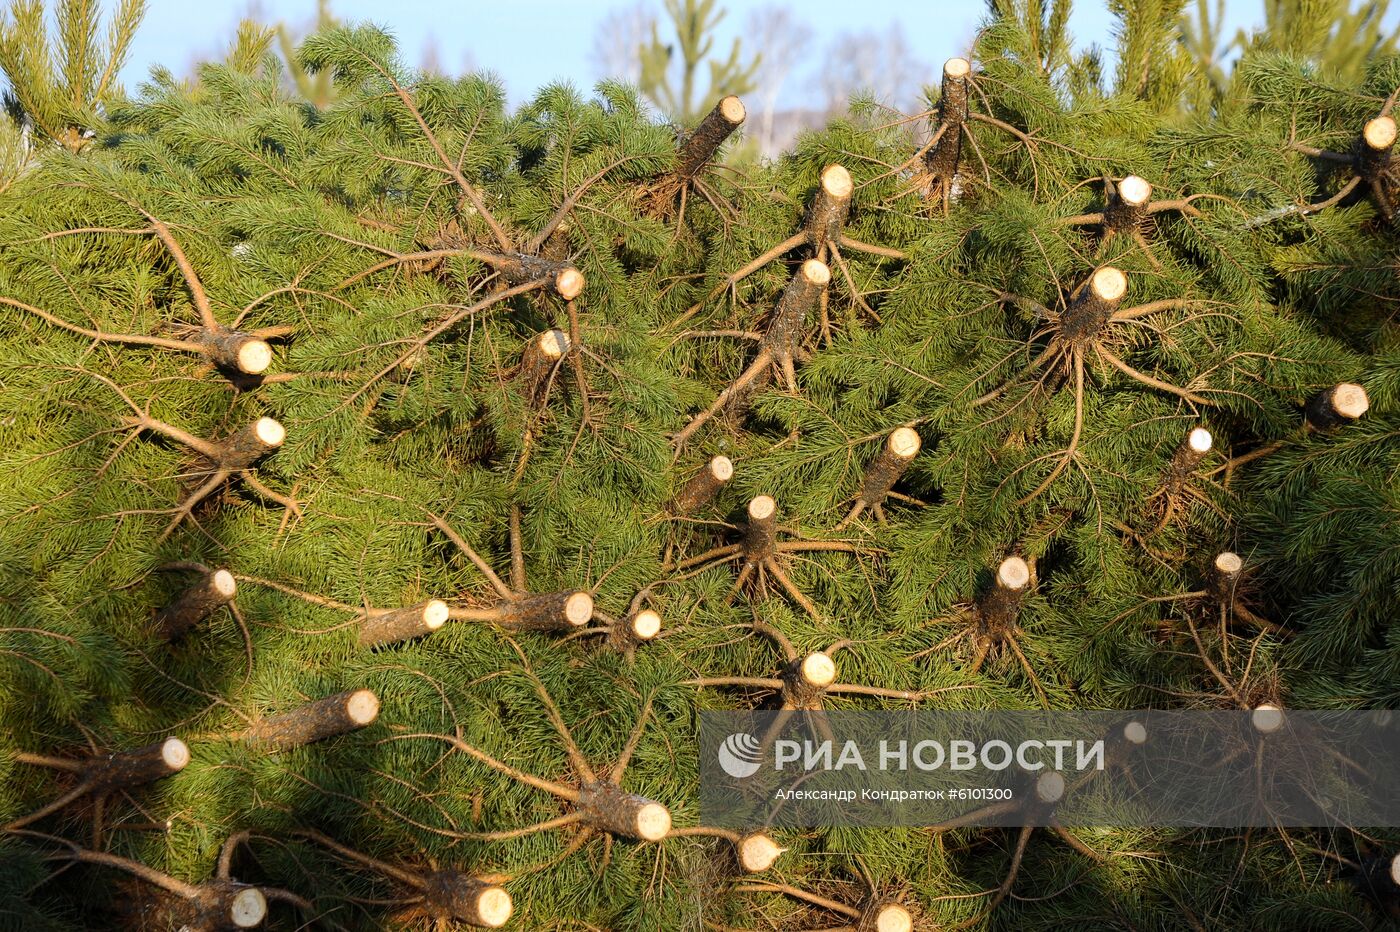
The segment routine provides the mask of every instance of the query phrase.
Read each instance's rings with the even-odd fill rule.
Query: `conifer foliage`
[[[770,165],[726,166],[721,146],[744,116],[731,96],[695,126],[661,123],[630,87],[549,85],[515,112],[492,79],[413,74],[382,30],[331,25],[303,42],[291,86],[267,41],[245,43],[183,83],[158,70],[131,101],[91,86],[60,108],[16,83],[15,106],[55,138],[0,199],[0,864],[0,918],[15,929],[452,928],[588,929],[1317,928],[1376,925],[1399,908],[1396,835],[1373,831],[1002,830],[947,826],[740,835],[698,823],[698,708],[1382,708],[1400,699],[1400,420],[1394,104],[1400,61],[1378,54],[1343,87],[1322,83],[1303,51],[1255,42],[1228,77],[1163,47],[1171,9],[1123,3],[1125,64],[1112,84],[1064,38],[1068,5],[999,4],[970,57],[949,61],[924,113],[902,120],[865,101]]]

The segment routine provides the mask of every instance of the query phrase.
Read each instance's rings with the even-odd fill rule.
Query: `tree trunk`
[[[578,805],[591,826],[613,835],[641,841],[659,841],[669,833],[671,826],[671,815],[665,806],[641,796],[625,792],[614,782],[601,781],[584,785],[580,790]]]
[[[167,639],[173,641],[179,639],[191,628],[206,618],[220,607],[233,601],[238,587],[233,574],[226,569],[219,569],[203,575],[199,580],[184,591],[158,613],[156,623]]]
[[[417,605],[367,615],[362,619],[359,636],[359,645],[371,646],[402,641],[430,633],[442,627],[448,618],[448,606],[441,600],[434,599]]]
[[[555,292],[566,299],[573,299],[581,293],[586,281],[581,272],[567,262],[559,261],[517,253],[493,258],[491,264],[512,286],[547,280]]]
[[[286,431],[282,424],[270,417],[263,417],[227,438],[221,446],[217,462],[220,467],[233,470],[247,469],[259,459],[277,449],[285,441]]]
[[[172,737],[138,749],[94,758],[83,767],[82,777],[97,793],[142,785],[170,776],[184,769],[190,760],[190,751],[185,742],[177,737]]]
[[[260,375],[268,368],[272,360],[271,346],[264,340],[234,330],[220,329],[215,331],[206,330],[202,332],[200,341],[212,362],[221,369],[240,372],[249,375]]]
[[[1162,483],[1164,489],[1170,494],[1176,494],[1185,486],[1203,459],[1212,450],[1213,438],[1209,431],[1202,427],[1196,427],[1190,431],[1179,446],[1167,468]]]
[[[692,180],[713,157],[725,140],[743,123],[746,114],[745,107],[738,97],[728,96],[719,101],[689,136],[682,143],[678,152],[676,173],[679,178],[687,181]]]
[[[529,595],[504,604],[501,608],[499,624],[512,630],[545,632],[574,630],[586,624],[592,619],[594,602],[591,594],[585,591],[572,589],[536,595]]]
[[[193,919],[182,926],[182,932],[228,932],[256,927],[263,923],[268,913],[266,897],[257,887],[230,881],[212,881],[198,886],[198,897],[193,903],[197,912]]]
[[[1359,867],[1359,885],[1363,891],[1371,896],[1384,906],[1392,911],[1400,909],[1400,855],[1383,855],[1363,860]]]
[[[805,228],[812,247],[819,252],[831,241],[838,241],[849,214],[852,199],[853,183],[850,174],[842,165],[832,164],[823,169],[820,178],[820,185],[809,210]]]
[[[1133,234],[1139,232],[1147,216],[1152,192],[1151,184],[1137,175],[1129,175],[1120,181],[1113,196],[1109,198],[1104,213],[1104,227],[1106,231],[1121,234]]]
[[[906,908],[898,903],[886,901],[877,901],[864,909],[855,927],[856,932],[912,932],[914,927],[912,916]]]
[[[925,170],[935,180],[949,184],[956,175],[961,159],[961,147],[963,139],[963,128],[969,116],[969,87],[970,63],[964,58],[952,58],[945,63],[939,108],[940,125],[936,131],[942,131],[939,140],[925,155]]]
[[[808,317],[817,307],[830,279],[830,271],[826,264],[814,259],[810,259],[804,262],[783,293],[764,338],[765,345],[778,355],[791,355],[805,339],[808,331]]]
[[[746,560],[752,564],[773,557],[776,552],[776,504],[774,499],[766,495],[760,495],[752,499],[748,506],[748,521],[742,547]]]
[[[1305,409],[1306,422],[1315,429],[1329,430],[1358,419],[1369,409],[1369,398],[1363,386],[1350,383],[1342,383],[1315,395],[1308,402]]]
[[[901,426],[891,433],[881,451],[866,469],[863,484],[858,500],[868,506],[881,503],[895,483],[908,468],[921,448],[921,439],[915,430]]]
[[[1105,266],[1096,270],[1088,281],[1070,301],[1060,323],[1061,336],[1064,341],[1073,344],[1083,344],[1095,338],[1108,323],[1126,293],[1127,279],[1123,272],[1113,266]]]
[[[1002,561],[998,568],[993,586],[984,593],[978,602],[978,612],[984,634],[997,637],[1015,628],[1019,614],[1021,602],[1029,587],[1030,577],[1028,564],[1021,557],[1011,556]]]
[[[523,352],[517,376],[521,383],[524,396],[533,404],[542,404],[546,387],[552,374],[571,347],[570,339],[564,331],[558,329],[541,332],[527,344]]]
[[[653,639],[659,634],[662,624],[661,616],[655,610],[643,609],[620,620],[610,628],[608,635],[609,642],[613,648],[624,651],[635,649],[639,645]]]
[[[445,869],[433,872],[426,878],[425,899],[429,911],[438,919],[460,921],[480,928],[498,928],[508,921],[513,911],[513,905],[510,895],[503,887],[476,878],[457,870]]]
[[[733,477],[733,464],[729,458],[720,454],[712,458],[703,470],[687,482],[668,504],[667,509],[670,514],[680,516],[692,514],[713,500],[723,486]]]
[[[1392,158],[1393,147],[1397,137],[1397,125],[1393,118],[1385,115],[1371,120],[1365,125],[1358,150],[1358,173],[1369,179],[1377,177],[1389,170]]]
[[[740,838],[736,846],[736,854],[740,868],[747,873],[756,873],[768,870],[777,859],[786,849],[779,847],[768,835],[761,833],[757,833]]]
[[[1215,599],[1226,606],[1232,605],[1236,597],[1236,591],[1242,576],[1243,561],[1237,554],[1228,551],[1220,553],[1214,558],[1210,573],[1209,590]]]
[[[830,656],[818,650],[790,664],[783,677],[784,684],[783,695],[785,707],[803,711],[814,711],[822,708],[822,701],[829,687],[836,681],[836,667]]]
[[[380,703],[375,693],[367,689],[346,691],[302,706],[292,711],[265,719],[249,729],[244,736],[247,741],[277,750],[291,749],[361,728],[377,719]]]

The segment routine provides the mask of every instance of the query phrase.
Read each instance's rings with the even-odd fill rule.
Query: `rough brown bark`
[[[514,907],[509,894],[503,887],[471,876],[458,870],[445,869],[433,872],[426,877],[424,897],[427,908],[438,919],[460,921],[480,928],[497,928],[508,922]]]
[[[1236,591],[1242,576],[1243,562],[1239,556],[1232,552],[1226,551],[1217,555],[1213,560],[1209,576],[1209,590],[1214,598],[1228,606],[1234,603],[1236,596]]]
[[[445,602],[435,599],[416,605],[367,615],[362,619],[359,635],[359,645],[370,646],[403,641],[433,632],[442,626],[448,618],[448,607]]]
[[[1196,469],[1212,447],[1213,439],[1209,431],[1201,427],[1196,427],[1184,438],[1167,467],[1163,480],[1163,487],[1169,494],[1175,494],[1181,490],[1190,479]]]
[[[586,625],[592,618],[594,604],[592,595],[586,591],[570,589],[536,595],[529,595],[504,604],[500,609],[499,624],[512,630],[545,632],[550,631],[569,631]]]
[[[666,508],[670,514],[680,516],[692,514],[713,500],[723,486],[733,477],[733,464],[728,457],[720,455],[712,458],[703,470],[687,482],[676,494]]]
[[[190,629],[222,606],[232,602],[236,594],[237,587],[234,575],[225,568],[203,574],[198,581],[185,590],[157,614],[156,623],[166,638],[173,641],[181,637]]]
[[[822,708],[822,701],[828,689],[835,681],[836,671],[834,662],[826,653],[818,651],[792,662],[783,673],[783,699],[785,708],[807,711],[814,711]]]
[[[1119,182],[1113,195],[1108,199],[1104,212],[1104,228],[1108,231],[1120,234],[1131,235],[1140,231],[1143,223],[1147,217],[1152,191],[1151,185],[1147,181],[1136,175],[1129,175]]]
[[[1002,561],[998,568],[993,585],[979,598],[977,605],[982,632],[986,635],[998,637],[1015,628],[1019,614],[1021,602],[1029,587],[1030,577],[1028,564],[1021,557],[1011,556]]]
[[[1307,423],[1315,429],[1328,430],[1358,419],[1369,409],[1369,399],[1364,387],[1350,383],[1342,383],[1315,395],[1306,403],[1305,414]]]
[[[751,500],[747,508],[748,520],[742,545],[744,556],[748,562],[755,563],[772,558],[776,553],[776,503],[770,496],[760,495]]]
[[[286,713],[268,718],[248,729],[244,736],[247,741],[276,750],[284,750],[301,746],[364,727],[376,720],[379,710],[379,698],[368,689],[346,691],[305,705]]]
[[[534,404],[542,404],[545,389],[553,372],[572,346],[568,336],[563,330],[549,330],[541,333],[529,341],[524,350],[517,376],[522,386],[523,394]]]
[[[823,169],[818,190],[809,209],[805,229],[812,247],[819,252],[830,241],[838,241],[849,214],[852,201],[853,183],[849,172],[840,164],[831,164]]]
[[[285,428],[273,418],[263,417],[232,435],[220,445],[217,463],[220,467],[232,470],[246,469],[263,457],[280,447],[286,436]]]
[[[746,113],[744,106],[738,97],[729,96],[720,100],[690,135],[681,143],[677,158],[676,176],[688,181],[694,178],[711,159],[722,144],[744,121]]]
[[[867,468],[858,501],[868,506],[881,503],[895,483],[909,467],[921,447],[921,441],[916,431],[907,427],[900,427],[891,433],[881,451]]]
[[[764,345],[776,355],[792,355],[800,346],[808,332],[807,322],[810,314],[818,308],[821,297],[830,280],[830,271],[826,264],[810,258],[797,271],[782,295],[764,337]]]
[[[670,832],[671,818],[669,811],[661,804],[638,795],[628,793],[612,782],[600,781],[580,787],[578,806],[589,825],[613,835],[641,841],[658,841]]]
[[[508,255],[493,256],[490,263],[510,284],[517,285],[547,280],[555,292],[566,299],[573,299],[581,293],[585,284],[585,278],[579,270],[566,262],[517,253]]]
[[[1060,322],[1061,338],[1069,344],[1083,344],[1095,338],[1108,323],[1126,293],[1127,283],[1126,274],[1110,265],[1098,268],[1069,302]]]
[[[96,793],[146,784],[172,775],[184,769],[191,757],[186,742],[174,736],[141,748],[93,758],[82,769],[82,782],[89,784]]]
[[[270,365],[272,358],[271,348],[265,340],[240,332],[221,328],[213,331],[206,330],[201,333],[199,342],[204,346],[206,354],[220,368],[250,375],[261,375]]]
[[[934,179],[947,184],[956,176],[961,159],[964,126],[969,117],[969,88],[970,64],[966,59],[952,58],[945,63],[939,108],[939,141],[925,154],[925,170]]]

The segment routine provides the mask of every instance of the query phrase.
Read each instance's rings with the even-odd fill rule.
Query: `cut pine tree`
[[[291,711],[267,718],[255,724],[239,736],[247,743],[277,751],[283,751],[330,738],[366,727],[377,719],[381,703],[373,691],[366,689],[355,689],[312,702]]]

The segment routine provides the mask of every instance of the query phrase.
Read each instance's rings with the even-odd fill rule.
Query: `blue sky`
[[[369,20],[385,26],[398,37],[406,60],[417,63],[431,43],[444,70],[486,69],[502,77],[513,100],[519,101],[544,82],[563,78],[587,88],[595,79],[592,52],[595,29],[611,8],[634,5],[638,0],[331,0],[333,13],[345,20]],[[810,103],[815,93],[812,72],[831,38],[844,31],[899,29],[916,56],[936,64],[966,48],[985,8],[978,0],[919,2],[888,0],[729,0],[724,36],[736,36],[753,8],[778,4],[799,8],[817,36],[807,64],[795,72],[783,99],[788,105]],[[183,74],[192,61],[221,53],[232,36],[237,23],[251,8],[248,0],[149,0],[149,12],[123,75],[129,90],[157,63]],[[1071,27],[1079,45],[1112,45],[1112,22],[1103,0],[1080,0]],[[305,23],[315,14],[315,0],[258,0],[257,10],[262,21]],[[1261,0],[1228,0],[1226,18],[1230,31],[1261,16]],[[933,75],[910,75],[913,84]],[[658,11],[662,0],[649,0]],[[727,37],[716,46],[727,47]]]

